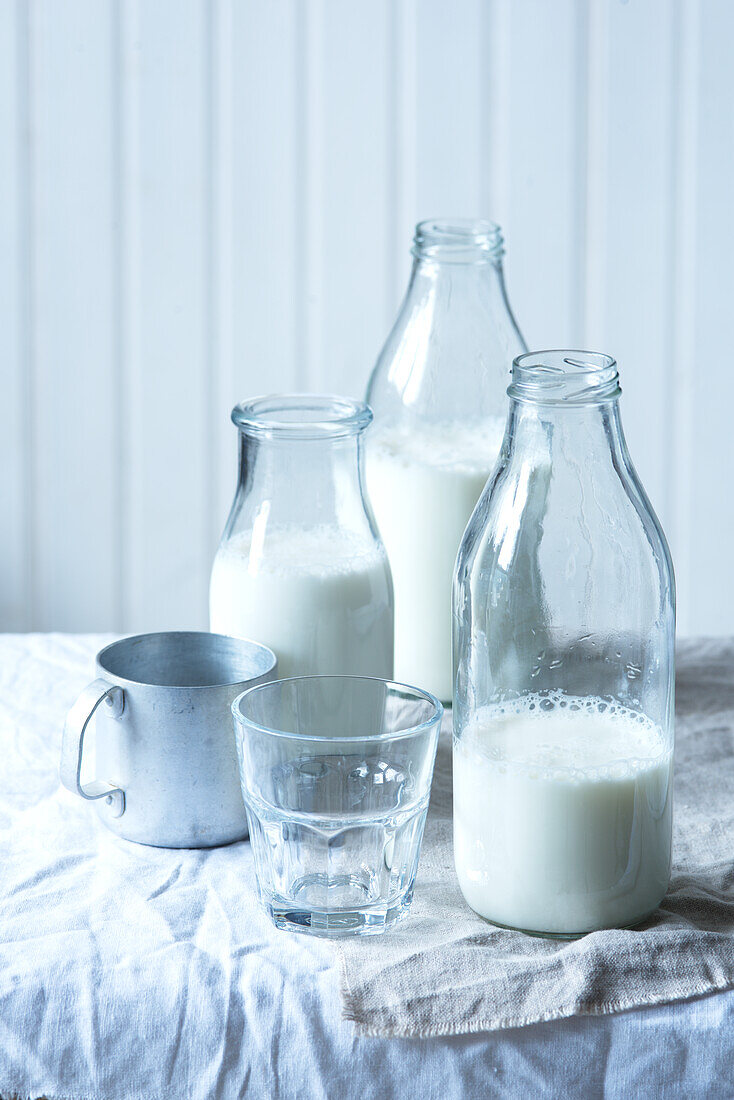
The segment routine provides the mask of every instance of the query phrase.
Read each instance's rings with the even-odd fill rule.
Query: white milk
[[[393,645],[387,562],[380,545],[327,525],[311,528],[288,526],[267,529],[264,539],[252,538],[250,531],[232,536],[219,550],[213,566],[210,589],[210,630],[250,638],[267,644],[277,654],[279,677],[315,674],[349,674],[392,677]]]
[[[655,909],[668,889],[671,847],[672,753],[659,729],[643,716],[599,699],[579,699],[556,692],[541,703],[541,696],[530,696],[501,707],[482,708],[471,721],[454,747],[454,852],[459,884],[469,905],[482,916],[497,923],[525,930],[567,934],[633,924]]]
[[[459,423],[448,423],[411,432],[407,428],[375,430],[368,442],[366,464],[368,493],[392,569],[395,605],[395,679],[421,686],[447,702],[452,696],[451,605],[452,578],[458,549],[466,526],[495,463],[504,433],[504,420],[492,419],[479,426],[464,427]]]

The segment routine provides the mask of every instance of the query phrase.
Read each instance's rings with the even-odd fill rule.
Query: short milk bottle
[[[502,264],[503,240],[499,227],[490,222],[455,219],[427,221],[417,225],[413,249],[414,263],[405,299],[370,380],[367,396],[376,418],[367,442],[367,475],[370,497],[390,561],[395,591],[395,672],[398,679],[421,686],[447,702],[452,697],[451,630],[451,585],[455,561],[462,535],[499,453],[507,407],[506,391],[512,359],[526,349],[507,301]]]
[[[509,416],[499,461],[467,529],[457,561],[453,596],[456,685],[454,717],[454,854],[459,883],[468,905],[488,921],[532,933],[569,938],[600,928],[635,926],[657,908],[667,890],[671,861],[675,598],[673,572],[666,540],[629,457],[620,421],[618,372],[613,358],[577,350],[524,354],[514,361]]]
[[[393,620],[392,585],[387,557],[363,491],[362,437],[373,416],[366,404],[341,398],[306,395],[262,397],[235,407],[231,416],[240,433],[239,481],[232,509],[213,566],[210,585],[210,626],[213,631],[258,640],[276,652],[280,677],[320,674],[343,674],[391,678],[393,671]]]

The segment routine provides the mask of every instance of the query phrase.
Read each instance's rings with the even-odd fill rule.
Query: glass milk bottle
[[[233,505],[213,566],[210,589],[210,624],[212,631],[247,637],[263,642],[276,652],[280,677],[316,674],[354,674],[391,678],[393,670],[393,621],[392,586],[388,561],[363,491],[362,437],[373,416],[364,403],[333,397],[290,395],[258,398],[235,407],[231,416],[240,433],[239,481]]]
[[[451,583],[457,551],[466,525],[497,458],[506,416],[506,390],[512,358],[526,349],[507,301],[502,264],[503,240],[499,228],[489,221],[424,221],[417,226],[413,247],[414,263],[406,297],[372,375],[366,396],[376,416],[367,447],[367,474],[370,497],[390,561],[395,591],[395,675],[402,680],[424,687],[446,702],[452,695],[451,638]],[[426,519],[433,518],[426,538]]]
[[[457,561],[454,589],[456,688],[454,716],[454,845],[457,874],[465,899],[478,914],[497,924],[551,936],[572,937],[595,929],[635,925],[655,910],[667,890],[671,853],[675,600],[672,564],[665,538],[629,457],[620,421],[618,372],[613,358],[583,351],[549,351],[520,356],[514,363],[509,414],[500,460],[467,529]]]

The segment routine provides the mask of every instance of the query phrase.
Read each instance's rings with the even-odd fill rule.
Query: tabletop
[[[577,1018],[469,1037],[421,1040],[361,1038],[342,1017],[337,953],[331,943],[277,931],[257,906],[249,843],[202,851],[155,849],[118,840],[101,827],[92,808],[59,787],[57,771],[64,714],[94,673],[94,655],[110,636],[0,635],[0,752],[3,780],[0,822],[0,1097],[47,1097],[51,1100],[139,1100],[143,1096],[225,1100],[238,1097],[343,1098],[532,1096],[537,1097],[729,1097],[734,1095],[734,991],[612,1016]]]

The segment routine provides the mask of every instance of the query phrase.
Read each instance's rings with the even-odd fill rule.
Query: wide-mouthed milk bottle
[[[240,478],[234,504],[213,566],[210,585],[210,626],[213,631],[261,640],[276,652],[280,677],[316,674],[344,674],[392,678],[393,669],[393,622],[392,585],[387,557],[362,491],[362,434],[373,418],[369,408],[361,402],[311,395],[289,395],[259,398],[235,407],[232,417],[240,432]]]
[[[446,702],[452,696],[451,628],[451,583],[456,556],[463,532],[497,459],[504,428],[507,383],[512,360],[525,346],[507,302],[502,265],[503,241],[499,228],[491,222],[454,219],[421,222],[417,227],[413,247],[414,263],[406,297],[370,380],[367,397],[376,418],[367,440],[367,481],[370,498],[391,565],[395,598],[395,671],[400,679],[424,687]]]

